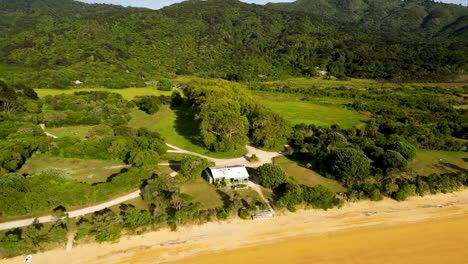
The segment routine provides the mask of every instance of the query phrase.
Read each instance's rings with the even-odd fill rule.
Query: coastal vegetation
[[[252,219],[258,213],[335,208],[349,202],[367,199],[375,201],[388,197],[401,202],[410,196],[452,192],[468,186],[467,163],[468,110],[466,77],[454,77],[467,72],[466,8],[427,1],[375,1],[374,5],[349,5],[341,1],[297,1],[291,4],[248,5],[235,0],[188,1],[157,11],[101,5],[88,5],[69,0],[15,1],[0,0],[0,169],[0,221],[53,214],[55,221],[50,224],[35,223],[30,226],[0,232],[0,257],[7,257],[45,250],[65,243],[69,235],[80,243],[93,240],[99,242],[116,241],[122,234],[137,234],[166,227],[175,231],[179,226],[233,218]],[[246,164],[252,180],[233,185],[225,179],[210,185],[204,171],[222,158]],[[140,197],[121,205],[73,219],[66,218],[68,211],[99,203],[139,190]],[[287,151],[270,163],[260,153],[246,155],[251,146],[266,151]],[[384,14],[395,15],[388,25],[378,19]],[[323,13],[316,14],[316,6],[323,8]]]

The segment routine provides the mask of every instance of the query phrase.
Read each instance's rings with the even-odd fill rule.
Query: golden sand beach
[[[468,263],[468,189],[461,192],[420,197],[412,197],[408,201],[398,202],[388,199],[378,202],[365,201],[346,204],[343,208],[326,211],[310,210],[288,213],[268,220],[248,221],[238,219],[224,222],[213,222],[198,226],[181,227],[176,233],[165,230],[147,233],[143,235],[123,237],[116,243],[94,243],[76,246],[69,253],[63,248],[33,255],[33,263],[53,264],[60,263],[74,264],[79,263],[111,264],[130,263],[140,264],[159,263],[204,264],[219,263],[338,263],[342,264],[355,263]],[[0,264],[21,263],[22,257],[5,260],[0,260]]]

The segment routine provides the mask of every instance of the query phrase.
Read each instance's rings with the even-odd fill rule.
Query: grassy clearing
[[[281,167],[288,175],[293,177],[297,179],[300,183],[311,187],[320,184],[329,188],[335,192],[340,192],[346,190],[340,183],[334,180],[328,179],[313,171],[309,169],[303,167],[298,164],[298,162],[289,159],[286,157],[283,156],[279,157],[275,157],[273,163]]]
[[[93,183],[106,181],[108,177],[121,171],[123,163],[121,161],[99,160],[70,159],[68,158],[43,157],[39,156],[37,157],[33,157],[27,160],[27,161],[19,171],[20,173],[35,174],[39,173],[45,169],[50,168],[57,168],[66,170],[70,173],[70,177],[76,180],[92,184]]]
[[[372,80],[364,79],[352,79],[344,81],[335,79],[315,78],[294,78],[283,81],[264,82],[264,84],[271,85],[282,85],[292,87],[297,87],[308,88],[314,86],[318,88],[344,87],[356,89],[377,88],[397,88],[402,86],[395,83],[381,82]]]
[[[48,95],[53,95],[51,96],[62,94],[73,94],[74,92],[85,91],[105,91],[110,92],[117,93],[122,95],[124,99],[128,100],[132,100],[135,96],[152,95],[157,95],[155,96],[164,95],[169,96],[173,93],[170,91],[163,91],[157,90],[153,87],[148,87],[144,88],[130,88],[120,89],[98,88],[88,88],[70,89],[66,90],[56,89],[34,89],[40,98],[44,97]]]
[[[134,110],[131,114],[132,118],[128,125],[136,128],[145,127],[151,130],[158,131],[165,138],[167,142],[180,148],[215,158],[228,158],[239,157],[246,154],[246,149],[242,149],[236,152],[228,152],[224,153],[216,152],[212,152],[203,147],[202,139],[201,139],[197,125],[190,112],[182,109],[174,110],[164,105],[155,115],[149,115],[140,110]]]
[[[334,124],[338,124],[343,128],[349,128],[357,126],[362,126],[369,118],[366,116],[339,106],[333,105],[326,105],[318,104],[297,100],[284,100],[280,99],[265,99],[260,101],[266,106],[281,114],[285,118],[294,125],[299,123],[312,124],[319,126],[328,127]]]
[[[81,138],[85,138],[87,135],[89,131],[93,126],[78,126],[76,127],[68,127],[52,128],[48,128],[47,127],[46,132],[50,133],[58,137],[72,136],[76,136]]]
[[[210,184],[205,180],[201,177],[190,181],[184,184],[181,188],[181,192],[186,193],[195,197],[195,202],[200,202],[202,209],[207,209],[221,207],[224,205],[222,195],[214,185]]]
[[[465,171],[463,172],[468,172],[468,153],[462,152],[439,151],[433,150],[418,150],[416,158],[410,162],[410,166],[412,167],[414,171],[420,175],[429,175],[432,173],[455,173]]]

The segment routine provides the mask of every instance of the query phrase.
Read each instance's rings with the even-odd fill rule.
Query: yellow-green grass
[[[315,172],[299,165],[299,163],[288,158],[284,156],[274,158],[274,164],[279,166],[285,171],[287,175],[291,176],[297,179],[299,183],[312,187],[320,184],[327,187],[335,192],[340,192],[346,190],[339,182],[326,178]]]
[[[366,116],[339,106],[331,105],[318,104],[297,100],[266,99],[261,101],[261,103],[279,113],[293,125],[301,123],[310,124],[314,124],[318,126],[329,127],[334,124],[338,124],[343,128],[349,128],[364,125],[369,118]]]
[[[93,127],[91,126],[77,126],[73,127],[68,127],[52,128],[48,128],[45,130],[49,133],[54,135],[58,137],[72,136],[76,136],[81,138],[85,138],[88,134],[89,130]]]
[[[343,80],[319,78],[294,78],[283,81],[278,81],[264,82],[264,84],[277,85],[286,85],[290,87],[299,87],[308,88],[314,86],[319,88],[344,87],[357,89],[376,88],[396,88],[402,86],[399,84],[386,82],[382,82],[373,80],[365,79],[352,79],[344,81]]]
[[[176,172],[180,170],[180,166],[178,165],[160,165],[158,169],[158,172],[162,174],[169,174],[169,175],[174,172]]]
[[[198,178],[191,180],[183,185],[181,188],[181,192],[186,193],[195,197],[194,202],[200,202],[202,209],[208,209],[220,207],[223,207],[224,204],[221,196],[217,189],[214,185],[210,184],[204,179],[202,177],[198,177]]]
[[[152,202],[143,200],[141,197],[139,197],[129,200],[126,201],[120,204],[110,207],[108,208],[116,213],[120,213],[123,204],[124,205],[128,205],[144,210],[148,210],[150,207],[151,203]]]
[[[79,159],[37,156],[28,159],[19,172],[29,174],[37,174],[48,168],[55,168],[62,169],[70,173],[70,177],[76,180],[89,183],[101,182],[106,181],[108,177],[121,171],[124,165],[121,161],[101,160],[91,160]]]
[[[174,110],[166,106],[162,106],[158,112],[153,115],[149,115],[140,110],[134,110],[130,113],[132,118],[129,123],[129,126],[136,128],[144,127],[159,132],[165,138],[166,142],[183,149],[216,158],[227,158],[240,157],[247,153],[246,149],[241,149],[237,151],[229,152],[214,152],[210,151],[203,146],[199,131],[191,113],[186,110]]]
[[[442,174],[445,173],[449,173],[468,172],[468,153],[464,152],[437,151],[435,150],[418,150],[416,158],[410,162],[410,165],[417,174],[426,176],[432,173]]]
[[[161,91],[151,87],[144,88],[130,88],[120,89],[98,88],[89,88],[69,89],[65,90],[61,89],[34,89],[40,98],[44,97],[48,95],[53,95],[51,96],[62,94],[73,94],[74,92],[85,91],[105,91],[110,92],[117,93],[122,95],[124,99],[131,100],[136,96],[151,95],[157,95],[155,96],[164,95],[169,96],[173,93],[170,91]]]

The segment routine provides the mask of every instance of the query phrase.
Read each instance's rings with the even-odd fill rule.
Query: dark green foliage
[[[61,223],[55,223],[53,224],[37,224],[22,228],[18,228],[4,231],[0,231],[0,258],[9,258],[27,253],[33,253],[47,250],[59,246],[65,246],[67,239],[67,228],[65,224]]]
[[[103,123],[116,126],[126,124],[130,119],[128,102],[122,98],[120,94],[105,92],[77,92],[72,95],[66,95],[48,96],[41,100],[45,109],[41,115],[42,122],[49,126],[55,127],[71,125],[95,125]]]
[[[388,168],[399,168],[399,169],[403,168],[407,166],[407,160],[398,152],[393,150],[389,150],[387,151],[386,151],[382,158],[383,160],[383,165]]]
[[[203,80],[204,81],[195,81],[184,90],[188,102],[194,109],[196,114],[195,117],[198,122],[202,139],[205,146],[214,151],[234,151],[243,148],[248,141],[248,134],[256,145],[271,148],[277,147],[283,145],[290,132],[290,128],[287,122],[282,117],[275,113],[256,103],[249,92],[240,85],[223,81],[219,81]]]
[[[152,173],[143,169],[132,168],[115,176],[109,182],[101,183],[92,186],[87,184],[68,179],[65,174],[56,173],[44,174],[26,177],[15,174],[8,174],[0,177],[0,211],[3,216],[12,216],[26,214],[36,211],[47,210],[60,206],[73,206],[104,201],[114,196],[128,191],[141,186],[142,181],[151,177]]]
[[[162,104],[168,104],[173,100],[163,95],[160,96],[138,96],[133,99],[133,101],[139,108],[141,110],[147,113],[148,114],[155,114],[159,109]]]
[[[302,186],[303,190],[302,194],[304,202],[313,207],[314,208],[318,208],[326,210],[342,204],[342,201],[336,197],[336,194],[332,191],[324,186],[320,185],[312,187]]]
[[[400,141],[398,141],[394,143],[391,148],[392,149],[400,153],[405,159],[409,161],[415,158],[416,156],[416,148],[412,145],[408,143]]]
[[[181,168],[182,175],[188,179],[193,179],[201,176],[203,171],[210,165],[210,162],[206,159],[190,155],[185,157],[181,160],[180,168]]]
[[[342,148],[332,152],[329,159],[330,171],[334,177],[340,181],[345,183],[350,187],[355,181],[362,180],[369,176],[370,164],[369,160],[364,153],[352,148]]]
[[[131,230],[135,230],[136,228],[148,225],[151,221],[151,215],[149,211],[143,210],[131,206],[127,206],[122,212],[123,223],[125,227],[130,229]]]
[[[416,190],[416,186],[412,184],[404,184],[395,195],[395,199],[398,201],[402,201],[406,199],[409,196],[415,194]]]
[[[91,221],[93,226],[90,231],[90,234],[94,235],[97,242],[109,242],[116,241],[120,237],[122,229],[122,219],[120,216],[108,209],[104,209],[104,210],[94,213]]]
[[[260,184],[265,187],[273,189],[277,187],[281,184],[287,181],[287,177],[284,171],[279,166],[269,163],[267,163],[262,165],[256,169],[256,174],[257,176],[260,180]]]
[[[274,79],[286,76],[313,75],[317,72],[316,67],[327,70],[338,77],[347,76],[396,80],[449,78],[454,72],[466,70],[466,7],[449,6],[425,1],[402,1],[394,0],[392,5],[387,5],[385,0],[361,3],[366,8],[342,7],[342,1],[332,1],[331,8],[309,3],[325,1],[307,1],[305,10],[312,11],[313,15],[296,11],[292,8],[286,11],[233,1],[189,1],[156,11],[127,8],[120,10],[114,7],[100,5],[94,6],[69,1],[65,4],[57,3],[63,1],[23,1],[19,3],[3,0],[5,8],[1,8],[4,19],[0,21],[0,58],[7,69],[3,78],[23,82],[34,87],[51,88],[63,88],[73,85],[76,79],[90,85],[100,85],[112,88],[135,87],[144,86],[147,79],[159,79],[171,72],[224,78],[237,81],[259,79]]]
[[[220,220],[224,220],[228,218],[229,217],[229,213],[223,208],[219,209],[216,215],[217,219]]]
[[[157,89],[159,90],[166,91],[171,91],[173,85],[171,81],[167,79],[162,79],[164,80],[160,80],[158,83]]]
[[[257,106],[253,111],[250,116],[249,120],[251,124],[252,133],[252,137],[253,143],[259,146],[263,146],[271,149],[276,148],[283,146],[286,142],[286,138],[290,135],[291,131],[290,124],[281,116],[262,106]]]

